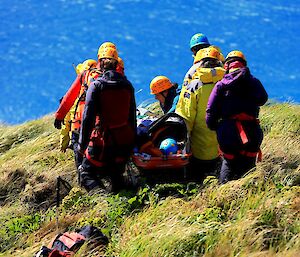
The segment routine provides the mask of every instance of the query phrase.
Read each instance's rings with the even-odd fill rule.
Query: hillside
[[[76,174],[72,152],[63,153],[59,152],[59,132],[52,127],[53,117],[48,116],[16,126],[0,126],[0,224],[0,256],[31,257],[43,245],[47,245],[53,236],[57,234],[56,217],[59,221],[59,231],[70,230],[89,223],[98,226],[109,237],[110,243],[106,248],[99,247],[91,251],[84,245],[76,256],[217,256],[300,256],[300,116],[300,106],[289,104],[270,104],[262,108],[260,117],[265,136],[262,148],[264,160],[258,164],[256,170],[239,180],[220,186],[214,177],[206,178],[204,186],[176,184],[160,184],[150,188],[146,186],[137,191],[131,190],[121,192],[117,195],[105,195],[101,194],[89,195],[83,190],[77,187]],[[62,189],[63,201],[58,211],[55,209],[57,175],[65,179],[74,187],[69,193]]]

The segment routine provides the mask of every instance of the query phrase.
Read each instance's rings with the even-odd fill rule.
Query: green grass
[[[16,126],[0,126],[0,220],[2,225],[0,231],[0,256],[32,256],[43,245],[47,245],[57,232],[56,215],[59,214],[59,231],[70,230],[89,224],[97,225],[109,237],[110,243],[106,248],[89,249],[88,244],[82,247],[76,256],[197,256],[266,256],[299,256],[300,244],[300,105],[284,104],[270,104],[262,108],[260,118],[265,135],[262,147],[263,153],[263,161],[257,164],[257,168],[244,177],[221,186],[211,177],[205,180],[204,186],[176,184],[161,184],[150,187],[146,186],[136,191],[122,191],[118,195],[88,194],[78,187],[72,152],[63,153],[59,152],[59,135],[52,125],[53,117],[47,116],[39,120],[29,122]],[[55,185],[57,176],[61,176],[74,186],[70,193],[62,192],[64,198],[58,211],[55,207]]]

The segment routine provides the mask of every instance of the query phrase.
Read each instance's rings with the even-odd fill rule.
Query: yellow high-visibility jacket
[[[201,160],[212,160],[218,157],[218,145],[215,131],[209,129],[206,124],[205,118],[208,99],[213,88],[217,81],[221,80],[225,72],[224,68],[218,67],[214,68],[198,68],[189,84],[185,88],[183,86],[175,112],[185,119],[191,138],[191,148],[193,156]]]

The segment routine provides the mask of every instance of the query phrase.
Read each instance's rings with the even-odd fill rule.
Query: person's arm
[[[60,104],[60,105],[55,114],[55,118],[58,120],[64,120],[64,119],[66,115],[69,111],[73,105],[76,99],[79,95],[80,90],[81,86],[81,74],[79,74],[76,78],[67,92],[64,96]]]
[[[206,110],[206,123],[209,129],[214,130],[216,130],[220,113],[218,112],[220,112],[219,108],[220,96],[218,88],[220,87],[221,83],[222,82],[218,82],[214,87],[212,91],[208,100],[208,102]]]
[[[85,106],[83,114],[82,122],[80,130],[79,140],[80,150],[83,153],[87,147],[89,142],[92,131],[95,125],[96,115],[96,91],[95,82],[91,83],[87,91],[86,97]]]
[[[268,99],[268,95],[265,89],[262,84],[258,79],[254,78],[253,79],[254,83],[253,84],[253,88],[252,93],[253,91],[253,95],[252,99],[256,101],[257,105],[260,106],[264,105],[267,101]]]
[[[131,101],[130,104],[130,112],[129,116],[130,114],[129,121],[132,126],[133,126],[135,132],[137,130],[137,126],[136,113],[136,103],[135,99],[134,88],[132,87]]]

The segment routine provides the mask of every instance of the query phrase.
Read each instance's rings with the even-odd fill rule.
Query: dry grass
[[[168,197],[161,198],[151,191],[146,191],[142,194],[137,194],[138,199],[144,199],[135,207],[130,199],[133,195],[128,193],[122,196],[87,195],[80,189],[74,188],[64,200],[60,209],[60,230],[69,229],[90,223],[102,228],[110,237],[110,243],[107,249],[99,248],[92,250],[85,245],[76,256],[202,256],[210,257],[217,256],[249,256],[254,257],[285,256],[299,256],[300,248],[300,135],[300,105],[276,104],[263,107],[261,113],[261,123],[265,133],[265,137],[262,147],[264,158],[257,168],[241,179],[220,186],[213,182],[207,183],[195,196],[186,198]],[[11,127],[1,126],[0,151],[0,219],[4,226],[12,225],[11,220],[22,220],[23,215],[28,215],[24,222],[37,216],[41,222],[29,232],[30,227],[13,227],[8,234],[0,229],[0,245],[7,244],[9,249],[2,247],[3,256],[31,256],[44,244],[48,244],[52,236],[56,234],[55,211],[53,207],[55,196],[55,177],[61,175],[74,185],[77,183],[71,150],[65,154],[58,151],[59,134],[52,127],[53,117],[47,116],[42,119]]]

